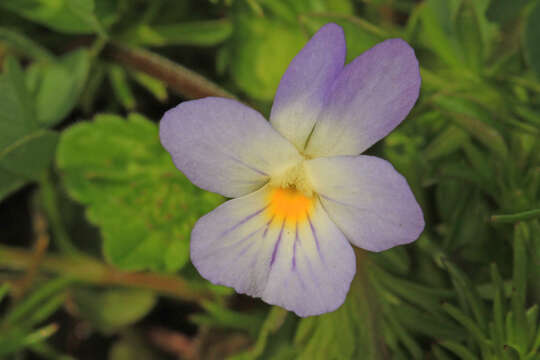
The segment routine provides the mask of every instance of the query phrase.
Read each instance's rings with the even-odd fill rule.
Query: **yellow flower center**
[[[270,193],[268,212],[272,223],[281,225],[284,221],[286,226],[295,226],[300,222],[306,221],[313,207],[315,200],[314,196],[307,196],[303,193],[293,188],[274,188]]]

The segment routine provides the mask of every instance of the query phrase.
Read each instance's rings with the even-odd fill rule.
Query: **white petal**
[[[270,200],[273,189],[267,185],[258,191],[241,198],[230,200],[199,220],[192,233],[191,244],[191,260],[202,276],[214,283],[234,287],[237,292],[261,298],[268,303],[281,306],[301,316],[315,315],[335,310],[343,303],[355,272],[355,258],[353,250],[344,236],[328,217],[316,199],[307,216],[296,222],[291,223],[272,214]]]
[[[416,240],[423,230],[424,226],[424,221],[422,212],[404,177],[397,172],[390,163],[382,159],[370,156],[338,156],[327,158],[319,158],[305,162],[304,165],[313,187],[319,196],[324,208],[332,219],[354,245],[372,251],[382,251],[397,245],[406,244]]]
[[[236,101],[222,98],[205,98],[199,100],[187,101],[166,112],[160,123],[160,138],[163,145],[171,155],[176,166],[196,185],[206,190],[219,193],[227,197],[236,197],[244,195],[262,187],[274,173],[279,173],[298,162],[302,158],[294,146],[273,129],[269,123],[256,111]]]
[[[320,112],[324,106],[324,99],[332,83],[344,67],[346,48],[344,34],[342,28],[335,24],[331,23],[322,27],[312,38],[292,61],[282,78],[277,91],[272,108],[270,119],[272,126],[299,149],[303,150],[307,139],[315,123]]]
[[[418,62],[412,48],[402,39],[389,39],[375,46],[362,54],[344,68],[329,89],[324,108],[319,116],[311,137],[304,152],[314,157],[342,155],[358,155],[392,131],[407,115],[418,98],[421,81]]]

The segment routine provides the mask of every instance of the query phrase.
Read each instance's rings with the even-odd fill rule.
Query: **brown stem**
[[[162,274],[122,271],[86,256],[78,255],[73,256],[59,255],[48,255],[43,257],[39,270],[43,272],[70,276],[81,282],[104,286],[115,285],[153,290],[161,294],[187,301],[200,302],[211,298],[212,294],[207,290],[197,288],[185,280],[177,276]],[[19,270],[24,270],[31,266],[34,256],[32,252],[3,245],[0,245],[0,269]]]
[[[143,49],[130,47],[116,43],[110,43],[106,49],[108,55],[119,63],[145,73],[163,81],[175,92],[188,98],[195,99],[210,96],[224,97],[235,99],[236,97],[219,86],[193,71],[173,62],[162,56]]]
[[[33,215],[32,223],[36,240],[34,246],[29,263],[29,265],[26,270],[26,273],[20,281],[17,287],[14,288],[14,294],[16,298],[21,298],[24,294],[31,286],[39,270],[40,264],[45,254],[49,244],[49,236],[47,232],[48,225],[46,220],[41,211],[37,210]]]

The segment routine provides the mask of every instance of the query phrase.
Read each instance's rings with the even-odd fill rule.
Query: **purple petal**
[[[276,132],[258,112],[236,101],[222,98],[205,98],[199,100],[187,101],[166,112],[160,123],[160,138],[163,145],[170,154],[177,168],[181,171],[196,185],[206,190],[219,193],[227,197],[238,197],[254,191],[264,185],[272,174],[279,173],[300,160],[300,156],[294,146]]]
[[[328,89],[344,66],[346,48],[343,30],[338,25],[330,23],[324,26],[319,30],[292,61],[280,82],[274,101],[270,118],[271,123],[279,132],[293,143],[297,148],[302,150],[320,112],[323,106],[323,100]]]
[[[405,118],[418,98],[421,81],[418,62],[412,48],[402,39],[391,39],[378,44],[361,55],[345,67],[331,87],[326,105],[317,122],[306,149],[306,154],[313,156],[358,155],[390,132]]]
[[[424,222],[422,211],[408,185],[404,177],[397,172],[390,163],[380,158],[368,156],[337,156],[339,157],[322,158],[306,161],[305,167],[313,187],[318,194],[324,208],[332,219],[354,245],[372,251],[382,251],[397,245],[406,244],[416,240],[423,230]]]
[[[237,292],[261,298],[268,303],[281,306],[301,316],[316,315],[335,310],[343,303],[355,272],[355,256],[350,244],[324,211],[319,202],[315,203],[307,218],[292,224],[279,219],[269,212],[269,205],[271,189],[268,185],[256,192],[241,198],[230,200],[199,220],[195,226],[191,236],[191,260],[203,277],[216,284],[234,287]]]

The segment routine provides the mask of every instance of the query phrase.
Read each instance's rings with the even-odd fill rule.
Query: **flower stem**
[[[540,217],[540,209],[534,209],[518,213],[505,215],[495,215],[491,216],[491,222],[500,223],[512,223],[532,219],[536,217]]]
[[[230,93],[216,84],[189,69],[182,66],[162,56],[143,49],[130,47],[116,43],[110,43],[107,47],[107,51],[110,56],[119,63],[152,76],[166,83],[175,92],[188,98],[194,99],[209,96],[215,96],[235,99],[235,96]]]
[[[122,271],[84,255],[47,255],[42,258],[39,271],[70,277],[79,282],[103,286],[118,285],[128,287],[142,288],[155,291],[161,294],[186,301],[201,302],[212,298],[212,294],[208,290],[199,288],[177,276],[171,275],[148,273],[135,273]],[[31,266],[34,256],[31,251],[0,245],[0,269],[19,270],[24,270]]]
[[[35,276],[38,272],[40,263],[47,250],[49,243],[48,225],[41,210],[33,212],[33,225],[35,240],[34,247],[32,251],[32,258],[30,263],[26,270],[26,274],[18,282],[17,287],[13,289],[13,296],[16,298],[21,298],[27,290],[31,288],[35,278]]]

